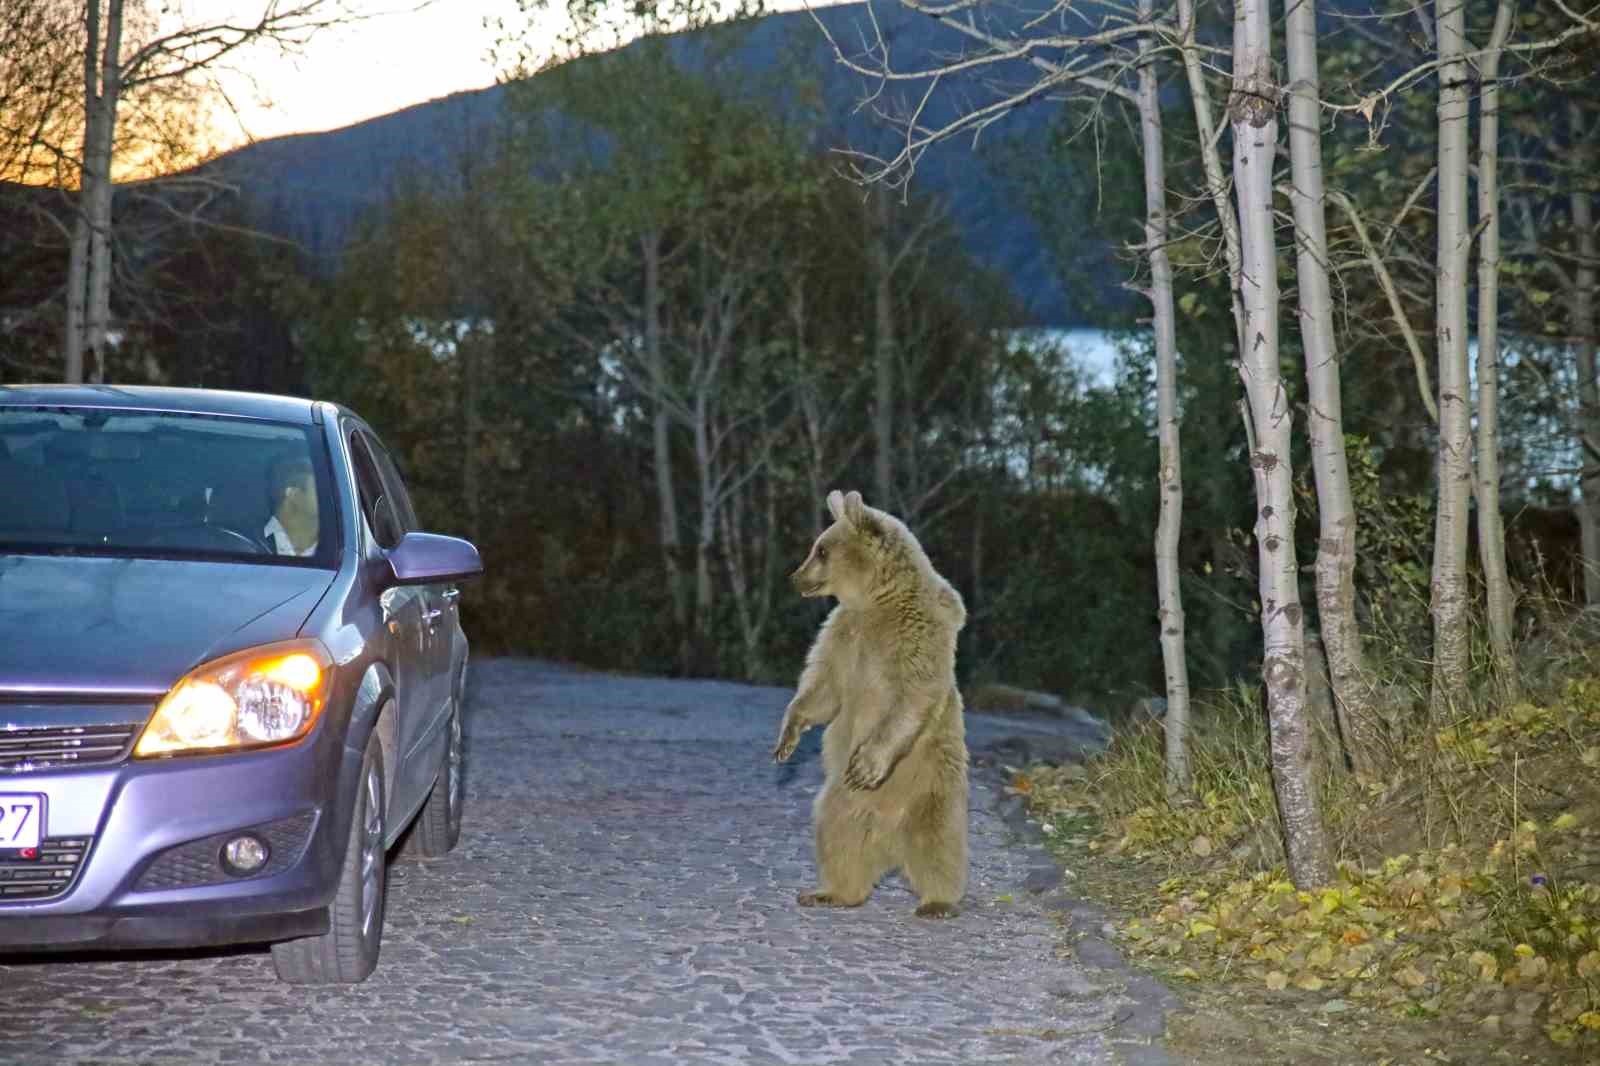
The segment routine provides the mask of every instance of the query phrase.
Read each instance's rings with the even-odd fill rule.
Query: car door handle
[[[443,609],[430,609],[423,612],[422,618],[430,629],[436,626],[443,613]]]
[[[447,589],[442,593],[442,597],[447,604],[453,604],[460,596],[460,588],[451,587]]]

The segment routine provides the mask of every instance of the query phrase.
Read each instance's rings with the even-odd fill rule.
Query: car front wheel
[[[272,944],[272,956],[279,980],[295,984],[361,983],[373,972],[378,960],[383,926],[386,895],[385,818],[386,803],[384,769],[378,737],[374,732],[365,749],[340,880],[330,910],[330,928],[326,934]]]

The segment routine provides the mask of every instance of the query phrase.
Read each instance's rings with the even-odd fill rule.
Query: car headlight
[[[296,641],[256,648],[207,663],[191,672],[165,695],[133,749],[136,757],[236,750],[280,744],[298,739],[309,732],[326,703],[332,659],[318,641]]]

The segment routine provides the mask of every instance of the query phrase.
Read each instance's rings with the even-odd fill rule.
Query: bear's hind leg
[[[915,913],[917,917],[934,918],[955,917],[959,912],[957,905],[965,891],[968,868],[967,837],[967,813],[964,798],[931,795],[918,804],[907,818],[902,869],[920,901]]]
[[[815,891],[800,894],[796,899],[800,906],[855,907],[865,902],[878,880],[888,869],[885,851],[874,830],[874,820],[870,812],[855,808],[837,787],[829,784],[818,798],[815,809],[815,848],[819,885]]]

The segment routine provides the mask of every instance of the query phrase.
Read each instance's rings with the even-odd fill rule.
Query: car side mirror
[[[476,546],[463,539],[430,533],[412,532],[404,535],[398,545],[385,553],[396,585],[417,585],[454,582],[481,575],[484,568]]]

